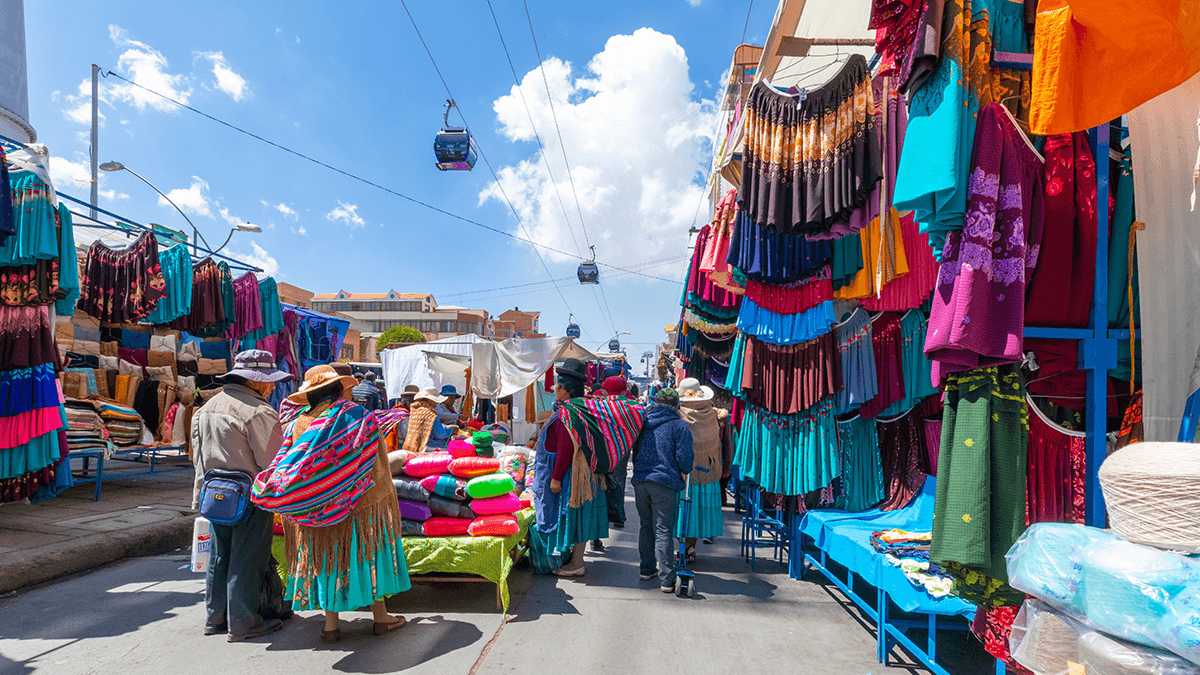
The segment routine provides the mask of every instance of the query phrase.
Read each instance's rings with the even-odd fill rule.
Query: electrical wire
[[[114,77],[130,85],[152,94],[228,128],[309,162],[422,207],[460,221],[521,242],[577,260],[586,260],[581,256],[553,247],[480,222],[446,210],[400,192],[287,147],[216,117],[166,95],[131,80],[111,70],[100,68],[100,74],[105,77]],[[673,282],[674,280],[663,277],[642,274],[641,276],[661,281]],[[621,267],[596,260],[598,265],[620,270],[628,271]]]
[[[538,132],[519,77],[492,4],[490,0],[486,0],[491,15],[514,80],[514,84],[526,112],[530,126],[546,168],[547,174],[563,215],[568,231],[581,255],[582,251],[575,236],[562,196],[550,165],[550,162],[543,143]],[[593,286],[592,295],[603,318],[607,304],[606,293],[601,307],[600,298]],[[576,205],[580,215],[586,241],[590,247],[590,242],[587,238],[586,228],[583,224],[581,211],[576,194]],[[611,310],[607,310],[607,317],[611,330],[616,331],[615,324],[612,318]],[[562,141],[561,130],[559,130],[560,145]],[[541,70],[541,62],[539,57],[539,70]],[[549,96],[548,83],[547,90]]]
[[[747,33],[749,21],[751,16],[751,12],[754,4],[753,0],[750,0],[744,25],[743,32],[739,41],[739,46],[744,43],[746,33]]]

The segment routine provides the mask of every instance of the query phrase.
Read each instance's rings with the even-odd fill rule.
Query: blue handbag
[[[212,469],[205,474],[202,486],[199,510],[200,515],[217,525],[236,526],[245,521],[251,508],[250,497],[253,479],[250,475],[242,471],[226,469]]]

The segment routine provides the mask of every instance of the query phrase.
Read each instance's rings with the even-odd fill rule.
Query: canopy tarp
[[[396,349],[383,350],[380,354],[385,383],[389,399],[399,398],[406,385],[413,384],[420,388],[439,387],[452,383],[460,392],[466,390],[465,370],[442,372],[431,370],[428,361],[428,354],[454,355],[470,357],[472,345],[491,342],[475,334],[463,335]]]
[[[1195,75],[1180,86],[1137,107],[1128,116],[1132,152],[1137,219],[1145,224],[1145,230],[1137,233],[1137,256],[1144,262],[1139,267],[1144,404],[1143,413],[1145,441],[1175,441],[1191,384],[1187,365],[1195,360],[1200,339],[1200,211],[1193,209],[1194,171],[1200,146],[1198,119],[1200,112],[1200,75]]]
[[[573,338],[511,338],[502,342],[490,342],[472,345],[472,390],[478,397],[492,399],[505,397],[517,393],[542,378],[548,369],[556,362],[571,358],[594,360],[594,355],[576,344]]]

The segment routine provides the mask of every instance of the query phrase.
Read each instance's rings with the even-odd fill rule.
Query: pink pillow
[[[471,536],[508,536],[518,533],[520,528],[515,516],[498,514],[476,517],[470,524],[468,531]]]
[[[471,509],[478,515],[511,514],[521,509],[521,501],[514,494],[510,493],[505,495],[483,499],[473,500],[470,504]]]
[[[409,459],[404,466],[404,472],[410,476],[420,478],[446,472],[453,458],[449,453],[439,452],[437,453],[427,453],[419,454]]]
[[[424,536],[437,537],[462,536],[469,534],[469,530],[474,521],[467,519],[454,518],[437,516],[425,521],[423,525]]]
[[[497,458],[483,457],[463,457],[452,460],[449,465],[449,470],[452,475],[462,478],[471,478],[496,473],[500,468],[500,462]]]
[[[449,453],[455,458],[470,457],[474,457],[478,454],[475,448],[469,441],[461,439],[455,439],[450,441],[448,449]]]

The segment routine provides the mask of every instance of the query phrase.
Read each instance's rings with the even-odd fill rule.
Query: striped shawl
[[[373,484],[371,473],[374,467],[379,439],[379,427],[374,418],[363,408],[347,400],[340,400],[321,413],[301,434],[293,434],[296,421],[291,422],[285,432],[283,445],[272,464],[257,476],[252,491],[252,501],[265,510],[281,514],[297,524],[312,527],[323,527],[339,522],[348,516],[363,495]]]

